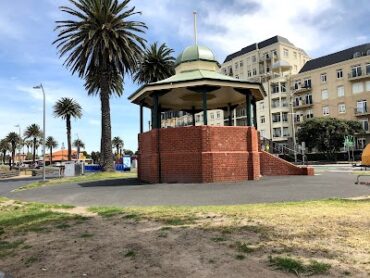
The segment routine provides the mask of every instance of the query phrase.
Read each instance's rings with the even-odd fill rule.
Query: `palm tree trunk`
[[[12,162],[10,168],[11,171],[12,169],[12,165],[16,164],[15,163],[15,150],[16,149],[12,148]]]
[[[107,82],[103,82],[103,84],[100,97],[101,97],[101,101],[102,123],[102,155],[103,159],[102,164],[102,170],[112,172],[114,171],[113,162],[113,157],[111,139],[111,125],[110,112],[109,91],[109,87],[107,86]]]
[[[52,147],[50,147],[50,167],[52,164]]]
[[[6,150],[4,150],[3,153],[3,164],[7,163],[6,162]]]
[[[71,116],[67,115],[66,120],[67,136],[68,152],[68,161],[71,161],[71,155],[72,151],[71,146],[71,124],[70,117]]]
[[[33,142],[33,165],[35,163],[36,155],[36,137],[34,137]]]

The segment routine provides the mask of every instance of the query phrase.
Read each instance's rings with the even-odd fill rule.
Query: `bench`
[[[370,177],[370,174],[361,174],[357,175],[357,178],[355,184],[360,184],[360,177],[366,177],[364,176]],[[370,182],[361,182],[361,184],[363,184],[370,185]]]

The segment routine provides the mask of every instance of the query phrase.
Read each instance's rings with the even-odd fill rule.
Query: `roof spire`
[[[193,11],[194,21],[194,35],[195,45],[198,45],[198,41],[197,26],[197,12],[195,11]]]

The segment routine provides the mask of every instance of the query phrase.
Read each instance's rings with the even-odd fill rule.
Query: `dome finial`
[[[198,45],[198,41],[197,28],[197,12],[195,11],[193,11],[194,21],[194,35],[195,45]]]

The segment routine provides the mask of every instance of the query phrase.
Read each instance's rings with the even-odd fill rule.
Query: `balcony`
[[[354,109],[354,112],[355,116],[361,116],[370,115],[370,112],[368,108],[366,107],[368,106],[363,106],[365,107],[358,107]]]
[[[311,107],[313,105],[312,101],[300,100],[302,101],[297,102],[299,103],[294,102],[293,105],[294,108],[297,109]]]
[[[312,88],[310,84],[304,85],[304,84],[300,86],[294,86],[290,89],[292,90],[294,94],[298,94],[306,92],[311,91]]]
[[[370,77],[370,65],[362,67],[358,67],[356,71],[352,70],[349,74],[348,72],[348,80],[353,81],[364,79],[369,79]]]

